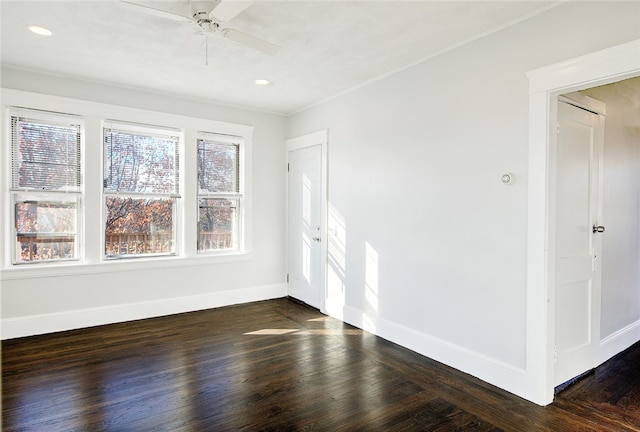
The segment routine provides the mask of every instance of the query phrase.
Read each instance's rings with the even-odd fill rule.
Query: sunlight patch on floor
[[[299,331],[299,329],[262,329],[260,330],[254,331],[252,332],[244,333],[244,335],[281,335],[293,333]]]
[[[293,335],[361,335],[363,334],[362,330],[356,329],[263,329],[255,331],[244,333],[244,335],[284,335],[288,334]]]

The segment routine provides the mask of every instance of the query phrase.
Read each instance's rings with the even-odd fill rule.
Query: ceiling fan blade
[[[251,0],[221,0],[210,13],[210,18],[218,22],[224,23],[230,20],[253,4],[254,2]]]
[[[226,28],[221,30],[222,34],[227,38],[231,40],[242,44],[252,48],[260,51],[269,55],[274,55],[278,53],[280,49],[279,46],[266,41],[230,28]]]
[[[164,10],[151,7],[135,3],[130,1],[124,0],[120,0],[120,4],[123,6],[136,11],[163,18],[184,22],[188,22],[193,21],[191,17],[178,14]]]

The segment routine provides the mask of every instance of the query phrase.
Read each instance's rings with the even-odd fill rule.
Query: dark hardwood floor
[[[595,372],[560,394],[551,406],[540,407],[396,345],[324,316],[312,309],[285,298],[211,310],[5,341],[2,345],[3,428],[7,431],[414,431],[640,431],[640,346],[634,346],[599,368]]]

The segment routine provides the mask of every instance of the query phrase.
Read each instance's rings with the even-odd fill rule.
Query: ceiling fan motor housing
[[[215,0],[211,1],[191,1],[191,10],[193,19],[197,22],[201,20],[206,20],[211,21],[210,14],[220,2],[219,0]]]

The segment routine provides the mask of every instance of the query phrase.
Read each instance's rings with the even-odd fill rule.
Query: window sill
[[[252,260],[253,252],[236,252],[224,254],[210,254],[191,257],[184,257],[168,256],[148,258],[135,258],[108,260],[97,263],[77,262],[46,264],[26,264],[0,270],[0,281],[80,275],[135,271],[215,265]]]

